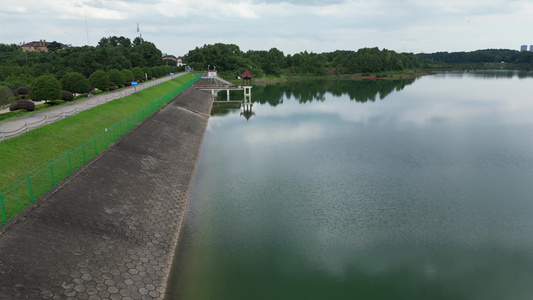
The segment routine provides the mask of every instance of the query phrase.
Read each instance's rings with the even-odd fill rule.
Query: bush
[[[92,92],[96,91],[94,90],[96,89],[92,86],[89,86],[87,90],[87,93]]]
[[[63,90],[69,91],[73,93],[84,93],[87,89],[89,85],[87,78],[80,73],[76,72],[72,72],[67,74],[61,79],[61,85],[62,83]]]
[[[62,90],[61,93],[61,99],[65,101],[70,101],[74,100],[74,95],[70,91]]]
[[[30,88],[26,87],[22,87],[18,88],[15,92],[15,94],[16,96],[21,95],[28,95],[30,91]]]
[[[137,80],[140,78],[144,78],[144,74],[143,70],[139,67],[136,67],[132,69],[132,72],[135,78],[137,78]]]
[[[126,82],[130,82],[134,80],[135,77],[132,71],[128,69],[125,69],[121,71],[123,77]]]
[[[5,86],[0,86],[0,108],[7,107],[11,105],[13,103],[14,99],[13,91],[9,88]]]
[[[111,91],[112,91],[117,89],[117,86],[111,81],[110,80],[109,89]]]
[[[110,80],[108,75],[105,71],[101,70],[96,70],[98,71],[93,72],[90,77],[89,80],[90,84],[96,88],[100,89],[101,90],[106,90],[109,86],[109,84]]]
[[[97,95],[102,93],[105,91],[99,90],[93,90],[92,93],[93,95]]]
[[[43,75],[36,78],[33,82],[29,93],[29,97],[34,101],[39,101],[43,100],[47,101],[61,99],[61,84],[56,78],[51,75]]]
[[[33,101],[29,100],[18,100],[11,105],[10,110],[11,111],[21,110],[23,109],[27,111],[31,111],[35,110],[35,104]]]
[[[107,72],[107,73],[109,77],[109,80],[115,84],[113,85],[119,86],[123,86],[125,81],[125,80],[122,74],[119,70],[115,69],[113,69]]]
[[[126,82],[125,83],[126,88],[127,86],[131,86],[132,83],[130,81],[128,81]]]

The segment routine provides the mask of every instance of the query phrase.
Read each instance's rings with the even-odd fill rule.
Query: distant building
[[[521,45],[520,51],[527,51],[527,45]]]
[[[217,77],[217,70],[208,70],[208,77]]]
[[[532,52],[533,52],[533,45],[530,45],[529,51]]]
[[[24,51],[45,52],[48,52],[47,46],[52,42],[48,42],[45,40],[38,40],[40,41],[35,41],[27,43],[23,42],[19,45],[22,49]],[[61,48],[61,49],[70,48],[71,46],[72,45],[61,44],[60,42]]]
[[[183,61],[181,57],[182,56],[178,56],[177,61],[177,65],[178,67],[185,66],[187,65],[183,62]]]

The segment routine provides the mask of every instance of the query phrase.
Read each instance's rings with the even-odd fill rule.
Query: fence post
[[[71,158],[70,152],[68,152],[67,155],[68,156],[69,170],[70,174],[72,174],[72,171]]]
[[[33,191],[32,189],[31,178],[27,172],[26,176],[27,174],[28,184],[29,184],[30,196],[31,202],[35,201],[34,200]]]
[[[4,131],[0,131],[1,136],[1,140],[4,141],[5,139]]]
[[[86,145],[82,144],[82,150],[84,165],[86,162],[86,157],[85,150],[85,146]]]
[[[55,181],[54,177],[53,166],[51,162],[52,161],[49,161],[50,167],[51,176],[52,180],[52,186],[55,186]]]
[[[2,212],[3,222],[4,224],[6,221],[5,209],[4,207],[3,196],[0,192],[0,207]]]
[[[107,134],[108,128],[105,128],[104,137],[104,142],[105,148],[103,149],[107,148],[108,145],[107,140]]]
[[[97,146],[96,135],[94,138],[95,155],[99,154],[98,153],[97,150]]]
[[[25,128],[26,134],[28,131],[28,126],[26,121],[25,123]]]
[[[66,116],[64,111],[62,111],[62,118],[64,119]]]
[[[76,114],[80,113],[79,112],[79,110],[77,106],[76,107]]]
[[[48,117],[46,113],[45,116],[45,124],[48,124]]]

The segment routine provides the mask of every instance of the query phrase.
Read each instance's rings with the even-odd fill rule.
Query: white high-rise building
[[[527,51],[527,45],[521,45],[520,51]]]

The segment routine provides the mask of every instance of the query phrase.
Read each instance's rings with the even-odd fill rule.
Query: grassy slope
[[[39,128],[17,137],[0,142],[0,187],[9,184],[14,180],[63,153],[70,148],[98,133],[105,128],[132,114],[159,97],[164,95],[195,76],[188,74],[146,89],[131,95],[94,108],[87,111]]]

